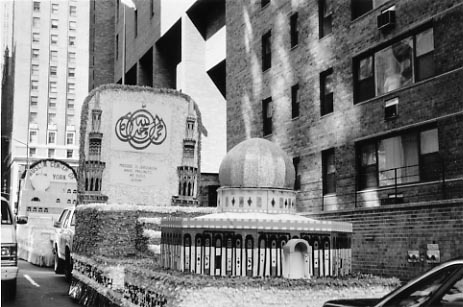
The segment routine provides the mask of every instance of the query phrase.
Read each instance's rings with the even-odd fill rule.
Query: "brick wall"
[[[273,103],[273,133],[266,138],[278,144],[291,156],[300,158],[301,192],[298,198],[299,211],[323,211],[321,151],[331,148],[335,149],[337,198],[332,209],[354,208],[353,199],[355,194],[356,158],[356,144],[361,140],[412,129],[412,124],[421,127],[431,123],[437,126],[439,131],[439,151],[446,164],[456,163],[461,167],[462,148],[460,143],[463,133],[460,119],[463,108],[462,96],[463,62],[463,32],[459,30],[463,25],[463,6],[460,1],[401,0],[390,2],[352,20],[350,0],[337,1],[333,9],[333,32],[319,39],[318,1],[274,1],[262,9],[259,2],[249,0],[240,2],[230,1],[226,2],[227,46],[227,143],[228,150],[243,140],[252,137],[262,137],[262,100],[271,96]],[[432,24],[434,29],[434,60],[436,76],[401,88],[359,103],[354,104],[353,58],[371,49],[385,47],[395,39],[408,36],[425,24]],[[333,71],[334,112],[320,116],[320,73],[331,67]],[[376,22],[377,15],[391,4],[396,6],[396,25],[390,32],[384,33],[378,30]],[[261,65],[261,36],[270,30],[272,34],[272,67],[263,73]],[[299,45],[290,49],[289,17],[293,12],[297,12],[299,21]],[[384,101],[395,97],[399,97],[398,116],[392,120],[384,120]],[[295,119],[291,119],[291,85],[299,84],[300,116]]]
[[[419,250],[421,257],[426,257],[427,244],[439,244],[441,262],[457,257],[463,257],[463,201],[459,201],[448,201],[432,202],[410,205],[395,205],[386,207],[366,209],[348,210],[337,212],[313,214],[307,216],[318,219],[346,221],[353,224],[352,249],[352,268],[354,272],[359,272],[385,276],[394,276],[403,279],[409,279],[433,267],[426,260],[415,263],[408,263],[407,258],[408,250]]]

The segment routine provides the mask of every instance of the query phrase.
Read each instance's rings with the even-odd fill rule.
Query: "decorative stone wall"
[[[198,230],[187,229],[180,231],[168,231],[165,223],[161,240],[161,257],[163,267],[181,271],[214,276],[253,276],[272,277],[283,276],[283,248],[291,238],[301,238],[307,241],[312,248],[312,253],[309,257],[309,275],[314,276],[342,276],[351,273],[351,257],[350,238],[347,234],[337,233],[323,233],[324,228],[330,228],[330,225],[320,223],[318,233],[301,232],[289,228],[298,228],[296,226],[285,229],[274,223],[270,224],[266,227],[260,223],[260,230],[222,229],[212,221],[208,221],[203,224],[208,230]],[[280,232],[269,230],[273,228],[280,229]]]

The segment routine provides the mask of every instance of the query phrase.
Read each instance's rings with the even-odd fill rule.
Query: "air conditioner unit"
[[[398,107],[399,99],[400,98],[396,97],[395,98],[385,101],[384,116],[385,120],[387,120],[395,118],[398,116]]]
[[[377,17],[377,21],[378,29],[381,30],[386,30],[394,27],[396,18],[395,14],[395,10],[390,9],[385,11],[384,11],[379,15]]]

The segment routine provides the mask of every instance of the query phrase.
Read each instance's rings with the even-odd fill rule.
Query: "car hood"
[[[1,243],[16,243],[16,231],[14,225],[2,225],[1,228]]]
[[[371,307],[373,306],[381,300],[378,298],[370,298],[368,299],[350,299],[332,300],[327,302],[322,306],[327,307]]]

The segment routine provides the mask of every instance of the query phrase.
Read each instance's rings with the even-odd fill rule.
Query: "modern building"
[[[90,89],[105,83],[120,83],[131,85],[176,89],[188,95],[198,104],[204,128],[201,144],[201,164],[200,205],[215,205],[219,165],[226,152],[225,50],[226,43],[225,28],[225,1],[195,0],[176,1],[160,0],[143,1],[139,0],[127,1],[92,1],[91,4]]]
[[[12,25],[11,30],[12,46],[8,46],[13,62],[12,91],[9,95],[11,110],[11,133],[8,137],[9,147],[6,169],[2,169],[2,179],[7,175],[10,179],[10,202],[16,204],[21,174],[32,162],[46,158],[58,159],[77,167],[78,157],[80,107],[88,92],[89,15],[89,2],[72,0],[54,1],[40,1],[14,1],[12,7]]]
[[[463,255],[461,217],[463,213],[463,57],[463,1],[394,0],[386,1],[371,0],[251,1],[226,1],[227,57],[227,145],[228,151],[243,140],[254,137],[261,137],[275,142],[291,156],[296,167],[297,210],[319,219],[343,220],[353,223],[353,271],[409,277],[441,260]]]

